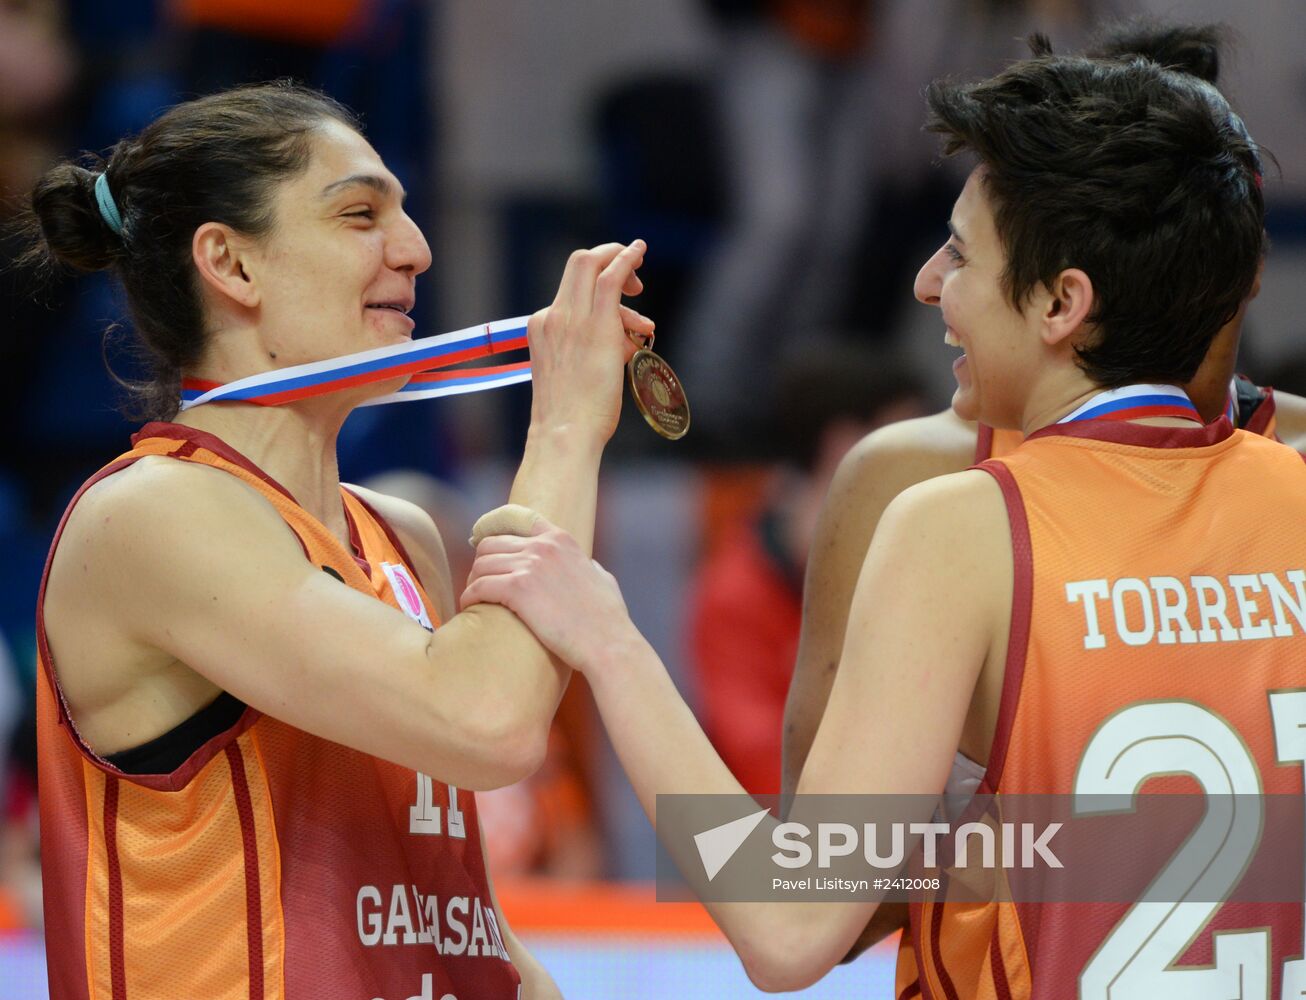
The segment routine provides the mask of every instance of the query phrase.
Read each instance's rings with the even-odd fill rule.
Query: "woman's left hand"
[[[571,535],[539,517],[530,536],[498,535],[487,537],[477,546],[476,558],[460,600],[460,609],[479,603],[495,603],[511,609],[549,650],[572,667],[586,673],[618,646],[640,640],[614,577],[583,552]]]

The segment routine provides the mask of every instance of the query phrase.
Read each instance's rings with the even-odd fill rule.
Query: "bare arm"
[[[916,486],[890,505],[868,553],[856,591],[835,687],[799,785],[800,793],[935,794],[942,789],[969,712],[975,683],[985,665],[1004,662],[1011,589],[1011,550],[1004,502],[995,481],[982,472],[966,472]],[[557,532],[529,539],[495,539],[484,544],[463,602],[493,599],[513,608],[551,648],[586,672],[613,744],[646,812],[653,819],[657,794],[739,794],[743,791],[708,742],[656,655],[632,627],[614,582]],[[754,982],[764,989],[791,990],[811,984],[842,959],[876,910],[874,901],[835,906],[822,903],[707,903],[708,908],[734,946]],[[700,870],[690,836],[662,840],[688,878]],[[812,826],[809,799],[794,814]]]
[[[553,304],[532,316],[529,328],[533,379],[531,420],[524,454],[508,500],[537,511],[573,532],[586,553],[592,550],[600,461],[604,447],[617,426],[624,392],[624,366],[636,349],[624,331],[651,334],[653,323],[620,303],[622,294],[637,295],[643,287],[635,271],[643,261],[644,243],[637,241],[624,249],[615,244],[572,254]],[[523,769],[505,784],[534,772],[544,760],[550,725],[569,681],[571,668],[549,653],[514,615],[501,608],[480,605],[457,616],[458,634],[478,637],[468,650],[495,661],[509,729],[523,733],[530,742]]]
[[[178,664],[268,715],[318,735],[472,789],[508,783],[532,769],[544,738],[522,727],[518,678],[537,670],[538,645],[511,656],[485,616],[457,615],[432,635],[389,606],[347,586],[307,562],[299,542],[272,506],[250,487],[219,470],[163,460],[145,460],[96,486],[82,500],[58,550],[46,602],[49,621],[77,621],[78,628],[50,630],[52,651],[79,727],[92,746],[103,753],[138,744],[144,734],[102,729],[97,720],[124,717],[116,703],[151,689],[151,673],[175,670]],[[146,649],[142,673],[126,684],[119,671],[65,669],[65,664],[140,661]],[[166,702],[169,687],[152,688]]]
[[[516,616],[502,608],[487,604],[468,609],[455,619],[457,609],[444,541],[430,515],[413,503],[356,486],[349,487],[380,512],[403,543],[429,596],[436,603],[441,622],[457,624],[460,629],[474,624],[477,634],[493,640],[481,653],[494,661],[485,665],[485,682],[496,683],[515,694],[502,708],[509,714],[503,723],[503,731],[543,736],[544,746],[531,745],[523,777],[537,770],[547,749],[548,732],[572,670],[545,650]]]
[[[636,295],[643,287],[635,271],[643,261],[644,243],[637,240],[624,250],[617,243],[572,254],[554,303],[531,318],[532,406],[526,449],[510,494],[510,501],[537,511],[572,533],[585,552],[592,550],[599,459],[619,420],[624,389],[624,366],[637,349],[622,329],[641,335],[652,334],[654,326],[650,320],[621,305],[621,294]],[[586,329],[596,327],[590,336],[576,336],[572,328]]]
[[[834,479],[819,520],[806,571],[801,638],[785,707],[782,753],[782,790],[785,800],[794,793],[834,684],[853,595],[871,540],[886,508],[899,493],[921,481],[963,470],[972,463],[976,445],[975,427],[948,411],[887,426],[867,436],[845,456]],[[904,903],[882,903],[843,961],[849,961],[907,924],[907,909]]]
[[[787,796],[793,794],[833,686],[854,591],[874,532],[887,506],[904,490],[919,482],[967,468],[972,462],[976,441],[974,426],[947,412],[890,425],[867,436],[845,457],[833,481],[819,521],[807,567],[800,644],[785,709],[781,791]]]

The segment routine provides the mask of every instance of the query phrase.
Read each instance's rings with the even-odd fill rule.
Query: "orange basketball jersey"
[[[1012,454],[980,466],[997,480],[1006,499],[1012,534],[1015,580],[1010,638],[996,731],[980,793],[996,795],[1126,793],[1163,774],[1204,793],[1302,796],[1306,741],[1306,465],[1295,451],[1221,421],[1180,429],[1099,420],[1051,426],[1033,434]],[[899,956],[898,995],[906,998],[1134,998],[1297,997],[1306,986],[1302,903],[1194,903],[1148,910],[1122,903],[937,903],[913,903]],[[1137,848],[1104,844],[1102,875]]]
[[[38,727],[41,829],[47,950],[51,1000],[143,1000],[147,998],[371,1000],[426,1000],[517,997],[520,980],[507,955],[491,902],[474,797],[430,777],[311,735],[247,707],[233,726],[213,737],[170,773],[127,774],[87,748],[68,713],[44,630],[42,606],[38,606]],[[354,588],[433,626],[437,616],[397,539],[376,513],[347,490],[341,491],[351,528],[352,553],[260,470],[213,436],[177,425],[155,422],[135,436],[133,449],[97,473],[73,499],[69,512],[90,485],[149,454],[208,465],[235,475],[265,496],[299,538],[308,560]]]

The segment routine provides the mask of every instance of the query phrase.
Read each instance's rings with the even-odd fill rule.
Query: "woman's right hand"
[[[567,264],[554,302],[531,317],[527,328],[533,380],[532,426],[540,428],[560,428],[594,435],[599,443],[606,443],[615,430],[620,413],[623,389],[623,367],[638,348],[626,331],[645,337],[653,333],[654,322],[620,303],[623,295],[636,295],[644,288],[636,272],[647,246],[641,239],[626,246],[614,243],[574,252]]]
[[[500,604],[513,612],[560,660],[590,675],[617,650],[645,643],[633,624],[615,578],[585,553],[571,536],[542,517],[537,517],[526,535],[492,535],[480,541],[467,585],[459,600],[461,610],[478,603]]]

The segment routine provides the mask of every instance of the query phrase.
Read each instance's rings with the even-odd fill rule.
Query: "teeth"
[[[951,330],[945,330],[945,344],[949,346],[960,347],[962,342],[953,334]]]

